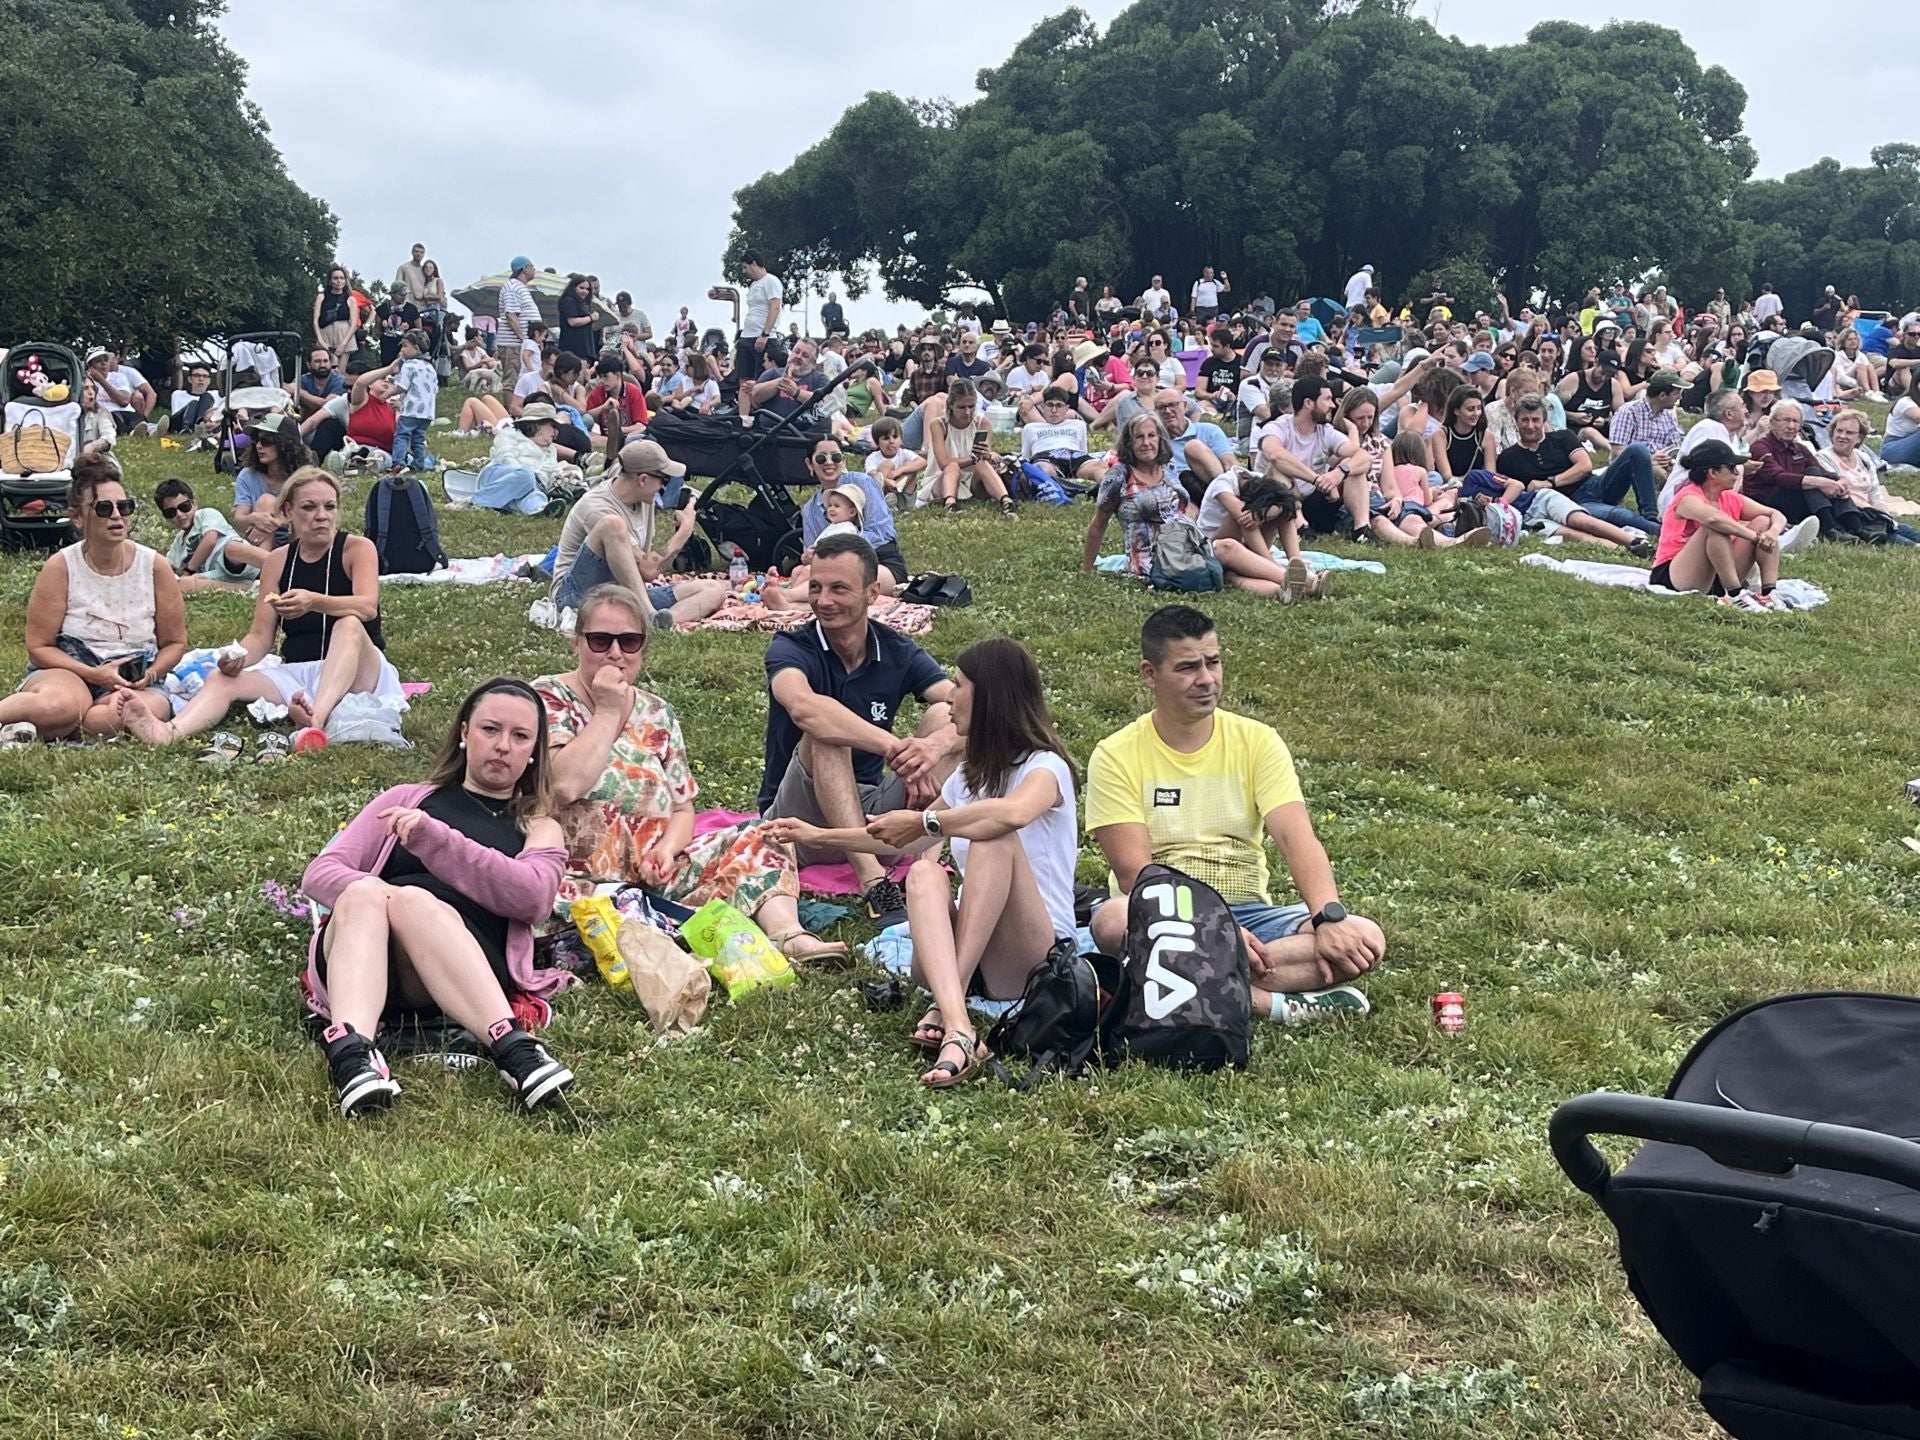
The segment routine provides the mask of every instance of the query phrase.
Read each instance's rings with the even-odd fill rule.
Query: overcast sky
[[[600,274],[607,295],[627,288],[661,331],[683,304],[702,325],[726,322],[728,308],[705,300],[730,230],[733,191],[817,142],[869,88],[967,101],[978,69],[998,63],[1052,1],[970,0],[961,10],[929,0],[819,11],[770,0],[667,6],[624,0],[573,0],[550,8],[496,0],[335,0],[320,11],[290,8],[281,0],[233,0],[222,28],[250,69],[250,88],[295,179],[339,216],[341,258],[368,277],[389,277],[415,239],[425,241],[453,289],[526,253],[540,266]],[[1419,0],[1418,13],[1471,44],[1514,44],[1540,19],[1647,19],[1681,28],[1703,63],[1725,65],[1749,90],[1746,124],[1764,175],[1780,175],[1828,155],[1857,166],[1881,140],[1920,138],[1920,124],[1868,117],[1867,95],[1896,93],[1920,41],[1920,7],[1907,0],[1841,0],[1809,10],[1777,0],[1690,0],[1683,6],[1614,0],[1596,7],[1569,0]],[[871,295],[847,308],[855,326],[913,320],[920,312]],[[1082,0],[1103,27],[1125,6],[1112,0]]]

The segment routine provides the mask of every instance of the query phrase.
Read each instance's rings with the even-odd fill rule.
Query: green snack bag
[[[681,925],[680,932],[692,952],[707,962],[708,974],[726,990],[729,1000],[736,1001],[758,988],[790,986],[796,977],[789,963],[754,922],[726,901],[714,898]]]

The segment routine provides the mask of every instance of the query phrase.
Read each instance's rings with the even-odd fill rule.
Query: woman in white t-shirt
[[[950,718],[966,745],[962,761],[926,810],[898,810],[876,817],[863,829],[824,830],[796,820],[773,820],[768,829],[781,842],[877,853],[916,852],[906,886],[915,978],[933,994],[933,1004],[912,1032],[911,1042],[936,1056],[919,1080],[930,1088],[947,1088],[977,1077],[988,1058],[966,1006],[968,993],[1001,1000],[1019,998],[1032,971],[1076,932],[1073,889],[1078,847],[1077,772],[1049,714],[1037,664],[1025,647],[1009,638],[978,642],[958,655]],[[938,854],[944,839],[963,878],[957,904]]]

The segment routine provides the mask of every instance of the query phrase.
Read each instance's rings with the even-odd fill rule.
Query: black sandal
[[[959,503],[957,496],[947,496],[942,499],[942,508],[947,514],[952,515],[958,513]]]
[[[944,1045],[947,1035],[946,1028],[932,1018],[937,1012],[937,1007],[931,1007],[909,1034],[908,1042],[912,1047],[936,1056],[940,1048]]]
[[[1003,517],[1012,518],[1017,517],[1017,502],[1010,496],[1003,496],[1000,501],[1000,512]]]
[[[965,1064],[956,1066],[951,1060],[937,1059],[928,1073],[937,1073],[944,1077],[933,1080],[921,1079],[926,1088],[953,1088],[976,1079],[983,1071],[990,1054],[977,1036],[950,1031],[941,1045],[940,1054],[948,1047],[957,1047],[965,1058]]]

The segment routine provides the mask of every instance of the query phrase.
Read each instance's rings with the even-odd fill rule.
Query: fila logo
[[[1153,792],[1153,806],[1157,808],[1178,807],[1181,801],[1181,790],[1177,787],[1156,787]]]
[[[1160,918],[1150,921],[1146,932],[1151,943],[1142,998],[1148,1017],[1159,1021],[1197,996],[1197,986],[1190,980],[1165,966],[1163,956],[1189,954],[1196,950],[1196,928],[1192,922],[1192,892],[1188,887],[1160,881],[1143,889],[1142,898],[1157,908]]]

